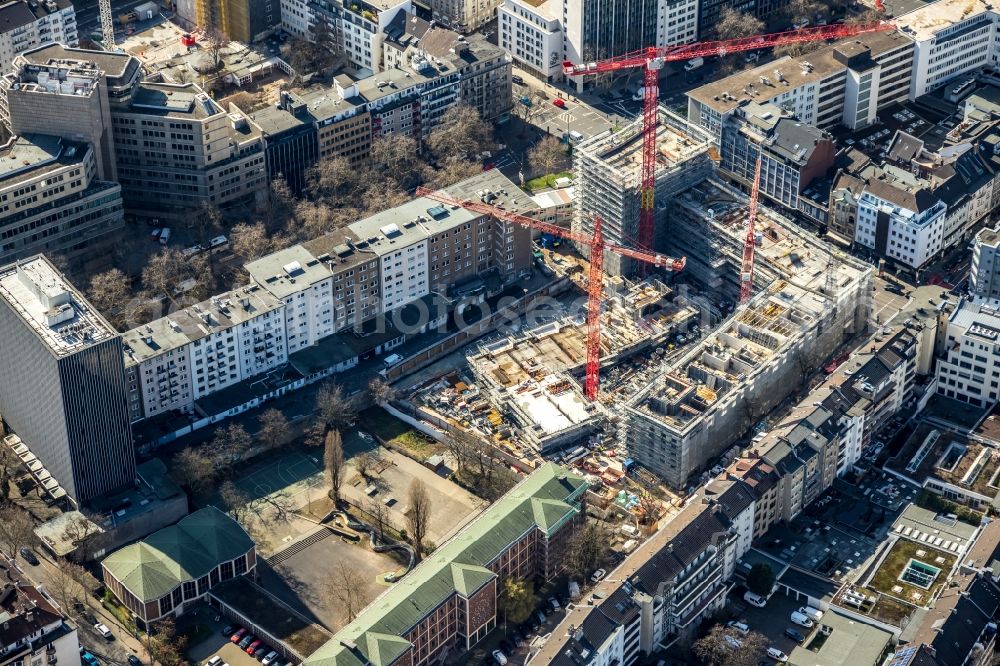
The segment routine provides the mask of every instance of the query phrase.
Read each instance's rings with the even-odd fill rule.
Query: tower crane
[[[751,191],[748,214],[746,234],[742,258],[742,263],[740,277],[740,288],[739,303],[744,303],[751,296],[756,243],[755,238],[755,226],[758,204],[762,157],[758,155],[755,171],[755,175]]]
[[[104,44],[104,48],[108,51],[114,52],[116,48],[114,26],[112,13],[111,0],[99,0],[99,13]]]
[[[588,275],[587,340],[587,359],[584,392],[589,400],[597,400],[599,389],[600,348],[600,316],[603,299],[603,252],[608,251],[671,271],[682,271],[686,263],[686,258],[673,258],[647,251],[619,246],[605,241],[600,218],[595,216],[592,236],[567,229],[553,224],[540,221],[523,214],[503,209],[481,201],[464,199],[436,190],[424,187],[417,187],[417,196],[424,196],[449,205],[461,207],[476,213],[492,216],[505,222],[533,229],[581,244],[590,245],[590,270]]]
[[[581,76],[643,68],[643,90],[642,161],[640,187],[641,204],[637,241],[639,247],[652,248],[654,236],[654,206],[656,155],[656,130],[658,119],[659,72],[666,62],[752,51],[787,45],[843,38],[866,33],[892,30],[896,27],[890,22],[880,20],[872,23],[856,25],[839,24],[806,28],[779,33],[716,41],[709,41],[675,46],[651,47],[599,61],[577,64],[567,61],[562,64],[566,76]],[[876,11],[884,11],[881,0],[876,0]]]

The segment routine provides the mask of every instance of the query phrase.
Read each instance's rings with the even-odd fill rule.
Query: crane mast
[[[111,0],[99,0],[99,10],[104,46],[107,51],[115,51],[116,49],[114,25],[111,4]]]
[[[761,171],[762,157],[758,155],[755,171],[755,175],[751,191],[748,213],[747,226],[742,258],[742,263],[740,277],[740,293],[739,300],[741,304],[748,300],[752,292],[752,281],[753,277],[756,241],[755,236],[755,225],[758,206]]]

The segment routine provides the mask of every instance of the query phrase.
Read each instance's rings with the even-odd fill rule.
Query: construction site
[[[640,118],[616,132],[607,132],[596,136],[574,147],[575,194],[576,200],[573,223],[574,231],[592,236],[594,216],[600,216],[606,241],[635,248],[638,236],[641,201],[640,186],[643,156],[643,122]],[[707,179],[713,172],[711,137],[703,130],[660,106],[656,134],[655,200],[657,218],[666,214],[676,196]],[[608,252],[604,261],[605,272],[611,276],[635,274],[637,265],[633,260]],[[667,244],[667,230],[662,224],[657,226],[652,250],[664,251]]]
[[[871,268],[801,230],[772,210],[761,207],[756,218],[754,295],[693,348],[662,369],[646,386],[628,396],[620,437],[628,443],[630,456],[662,477],[673,488],[684,488],[690,477],[739,440],[761,418],[800,387],[834,350],[867,327],[873,276]],[[738,293],[740,262],[746,234],[746,213],[737,194],[712,180],[683,194],[672,208],[668,226],[677,253],[682,246],[691,271],[687,275],[712,294]]]

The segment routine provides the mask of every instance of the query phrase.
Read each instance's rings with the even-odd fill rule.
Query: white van
[[[159,241],[161,245],[167,245],[170,239],[171,235],[171,229],[168,227],[164,227],[159,236]]]
[[[766,606],[767,599],[749,590],[744,593],[744,601],[755,607],[762,608]]]
[[[384,364],[387,369],[388,368],[402,361],[403,357],[399,354],[394,353],[384,358]]]
[[[795,624],[810,629],[815,625],[814,621],[806,615],[798,611],[790,613],[790,620]]]
[[[576,142],[582,141],[584,139],[584,135],[578,131],[572,129],[569,133],[570,139]]]
[[[798,609],[798,612],[810,618],[815,622],[820,622],[824,614],[821,610],[808,606],[803,606]]]

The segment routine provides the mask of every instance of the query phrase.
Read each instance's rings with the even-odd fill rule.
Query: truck
[[[704,64],[704,58],[700,56],[690,60],[685,63],[684,68],[685,71],[692,71],[700,67]]]

